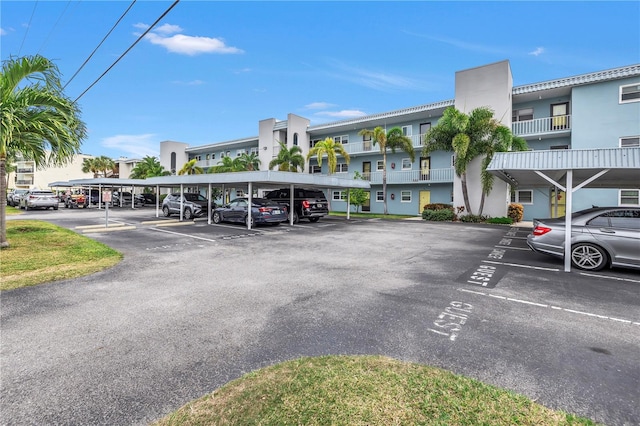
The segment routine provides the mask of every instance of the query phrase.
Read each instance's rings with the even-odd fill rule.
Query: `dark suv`
[[[294,188],[294,197],[293,222],[298,223],[300,219],[307,219],[311,222],[316,222],[322,217],[329,213],[328,202],[324,194],[321,190],[300,188]],[[276,201],[282,205],[286,206],[288,212],[290,212],[290,188],[284,188],[271,191],[266,194],[265,198]]]

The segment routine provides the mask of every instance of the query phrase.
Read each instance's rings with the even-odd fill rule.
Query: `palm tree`
[[[387,151],[389,148],[393,154],[398,149],[400,149],[408,154],[412,163],[416,157],[411,138],[404,135],[401,128],[397,127],[393,127],[387,133],[382,127],[378,126],[372,130],[364,129],[359,132],[359,135],[370,137],[374,145],[378,145],[379,149],[383,156],[382,183],[383,187],[383,193],[384,215],[388,214],[387,201],[387,172]]]
[[[106,156],[103,155],[94,159],[96,168],[102,173],[103,177],[113,176],[116,172],[118,168],[114,160]],[[111,172],[111,174],[108,173]]]
[[[261,162],[258,155],[255,152],[250,154],[244,153],[238,158],[239,162],[241,165],[243,170],[248,171],[255,171],[259,169]]]
[[[6,236],[6,163],[8,156],[19,155],[34,162],[37,167],[68,164],[79,152],[82,140],[86,138],[86,126],[80,119],[80,107],[64,95],[61,84],[59,70],[53,62],[39,55],[13,58],[3,61],[0,77],[0,157],[0,249],[9,246]]]
[[[82,169],[81,169],[83,173],[92,173],[94,178],[97,178],[99,174],[100,170],[96,161],[96,158],[84,158],[83,161],[82,165]]]
[[[152,177],[163,176],[167,176],[172,174],[164,168],[156,157],[150,156],[145,156],[141,161],[134,166],[130,174],[130,178],[135,179],[144,179]]]
[[[178,175],[183,175],[204,174],[204,170],[200,167],[196,165],[197,161],[199,161],[195,158],[194,159],[187,161],[183,166],[178,172]]]
[[[304,171],[305,159],[302,154],[302,150],[299,146],[295,145],[288,149],[284,143],[278,141],[280,148],[277,157],[272,160],[269,164],[269,169],[271,170],[277,167],[279,171],[284,171],[297,172],[300,167],[300,171]]]
[[[493,176],[486,172],[486,168],[495,152],[501,152],[513,149],[520,150],[526,149],[526,142],[521,138],[514,137],[509,129],[493,118],[493,111],[486,107],[480,107],[473,110],[468,115],[458,110],[454,107],[449,107],[444,111],[443,116],[435,126],[431,128],[425,136],[423,152],[423,156],[427,156],[432,152],[437,150],[452,151],[455,156],[455,173],[460,178],[466,211],[473,215],[469,199],[467,181],[467,168],[474,159],[486,155],[482,162],[481,176],[482,194],[479,214],[481,214],[484,206],[484,197],[491,191],[493,184]]]
[[[216,166],[212,166],[209,170],[209,172],[214,173],[224,173],[242,171],[246,170],[239,157],[233,159],[229,156],[227,156],[222,158],[220,162]]]
[[[328,175],[334,174],[337,164],[337,156],[340,155],[344,157],[347,164],[350,162],[350,157],[341,143],[336,143],[332,137],[328,137],[323,140],[316,143],[310,150],[307,156],[307,160],[315,156],[318,164],[321,168],[324,156],[327,155],[328,171]]]

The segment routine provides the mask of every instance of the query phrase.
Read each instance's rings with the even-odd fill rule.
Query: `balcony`
[[[343,145],[346,151],[349,155],[368,154],[378,154],[380,153],[378,144],[374,145],[372,141],[362,141],[356,142],[350,141]],[[415,149],[423,147],[424,134],[420,135],[409,135],[408,137],[412,140],[412,144]]]
[[[419,170],[393,171],[387,171],[387,184],[403,184],[426,183],[452,183],[454,179],[454,172],[453,168],[446,168],[444,169],[432,169],[425,173]],[[382,185],[382,171],[374,171],[376,172],[364,173],[360,173],[363,177],[364,180],[368,180],[372,184]],[[347,178],[354,179],[354,173],[349,173]],[[336,174],[337,178],[343,175],[341,174]]]
[[[517,136],[526,137],[549,135],[559,136],[565,134],[569,134],[571,130],[571,115],[564,115],[562,116],[556,116],[523,121],[513,122],[512,125],[512,133]]]
[[[27,168],[21,167],[23,168],[17,168],[17,173],[26,174],[33,174],[34,172],[34,168]]]

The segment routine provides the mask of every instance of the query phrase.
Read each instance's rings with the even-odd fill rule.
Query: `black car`
[[[277,225],[287,220],[287,212],[281,204],[264,198],[252,198],[252,204],[251,213],[252,224],[268,224]],[[249,203],[248,198],[238,198],[225,205],[214,209],[213,214],[213,222],[217,224],[224,222],[235,222],[247,224],[249,220],[248,209]]]
[[[307,219],[311,222],[316,222],[322,217],[329,213],[328,202],[322,190],[301,188],[294,188],[294,198],[293,223],[298,223],[300,219]],[[264,198],[277,202],[286,208],[290,212],[290,190],[288,187],[268,192]]]

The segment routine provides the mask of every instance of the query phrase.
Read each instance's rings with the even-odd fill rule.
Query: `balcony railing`
[[[571,130],[571,115],[564,115],[562,116],[556,116],[523,121],[513,122],[512,125],[512,133],[517,136],[529,136],[560,133],[565,133]]]
[[[447,168],[443,169],[432,169],[426,172],[419,170],[393,171],[387,171],[387,184],[400,184],[423,183],[449,183],[453,182],[454,176],[454,172],[453,168]],[[367,180],[373,184],[382,184],[383,171],[376,171],[374,172],[365,173],[359,172],[363,180]],[[349,179],[354,179],[355,173],[348,173]],[[336,174],[336,176],[340,176],[343,174]]]
[[[372,141],[350,141],[343,145],[347,153],[351,155],[356,154],[366,154],[371,153],[375,154],[379,153],[379,148],[378,144],[374,145]],[[412,144],[414,148],[421,148],[423,145],[424,134],[419,135],[415,135],[407,136],[412,140]]]
[[[17,185],[33,185],[34,181],[32,180],[23,180],[17,179],[16,182]]]
[[[30,174],[34,173],[34,169],[32,168],[18,168],[17,171],[17,173]]]

